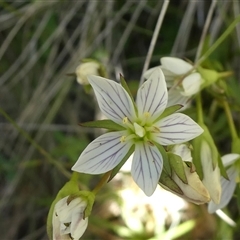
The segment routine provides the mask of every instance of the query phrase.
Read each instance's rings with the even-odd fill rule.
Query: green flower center
[[[141,140],[139,141],[151,142],[151,133],[161,132],[160,131],[160,129],[152,124],[151,121],[151,116],[149,112],[145,112],[142,117],[136,121],[132,123],[129,122],[127,117],[123,118],[123,123],[125,126],[129,134],[125,136],[122,136],[120,140],[122,142],[124,142],[128,140],[133,139],[137,141]]]

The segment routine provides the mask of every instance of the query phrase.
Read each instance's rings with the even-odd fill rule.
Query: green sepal
[[[121,161],[111,172],[111,174],[108,181],[109,183],[112,180],[119,171],[124,164],[128,159],[134,151],[135,149],[135,145],[132,145],[132,146],[124,157]]]
[[[79,190],[78,185],[76,181],[71,181],[70,179],[70,181],[66,183],[58,193],[55,199],[52,203],[48,214],[47,221],[47,233],[50,240],[52,240],[53,236],[52,221],[53,214],[54,212],[54,208],[57,202],[63,198],[67,196],[72,194],[73,195],[78,194]]]
[[[205,141],[209,144],[212,154],[212,159],[213,169],[215,169],[217,165],[219,156],[219,154],[218,150],[210,133],[207,127],[203,124],[201,125],[200,125],[204,130],[203,134],[201,135]]]
[[[182,183],[188,184],[188,182],[185,172],[183,164],[184,164],[182,158],[179,156],[170,152],[168,152],[167,155],[168,155],[168,159],[172,169],[172,171],[174,171],[179,178],[184,182]]]
[[[201,75],[204,80],[203,84],[202,84],[201,88],[204,88],[212,84],[218,80],[219,78],[219,73],[216,71],[212,69],[206,69],[200,66],[197,69],[197,70]]]
[[[126,81],[122,75],[120,73],[120,82],[122,86],[127,92],[131,99],[134,106],[135,111],[137,114],[137,107],[131,92],[126,82]]]
[[[118,124],[113,121],[108,119],[103,119],[105,120],[99,120],[82,123],[79,123],[79,125],[83,127],[100,128],[104,128],[109,130],[118,131],[124,130],[126,129],[122,126]]]
[[[169,191],[170,190],[172,190],[174,192],[180,194],[178,195],[183,195],[183,193],[181,189],[179,187],[172,179],[170,175],[163,169],[162,173],[161,174],[159,182],[160,186],[161,186],[165,189]]]
[[[204,132],[201,135],[197,137],[192,141],[193,147],[193,162],[196,167],[196,170],[201,180],[203,179],[203,173],[201,161],[201,145],[203,141],[206,141],[209,146],[211,150],[212,156],[212,163],[213,171],[217,166],[220,168],[220,172],[223,177],[227,179],[228,179],[227,174],[225,168],[224,168],[216,146],[212,137],[206,125],[201,123],[202,124],[198,124],[203,128]]]
[[[201,143],[202,141],[201,136],[199,136],[192,140],[192,144],[193,148],[192,154],[193,162],[196,168],[197,173],[201,181],[203,178],[203,171],[200,157],[201,149]]]
[[[222,162],[220,155],[219,154],[217,159],[218,161],[218,166],[220,170],[221,175],[227,180],[229,180],[229,178],[227,174],[226,170]]]
[[[165,150],[162,145],[158,144],[159,143],[154,142],[154,144],[158,149],[162,156],[163,160],[163,168],[167,173],[167,174],[171,176],[172,172],[172,170],[168,160],[168,156]]]
[[[199,136],[197,137],[192,141],[193,145],[193,162],[196,167],[196,170],[201,180],[203,179],[203,171],[201,161],[201,152],[202,142],[205,141],[206,141],[209,146],[211,150],[212,158],[212,164],[213,170],[217,167],[218,161],[218,156],[219,154],[215,144],[209,131],[206,125],[202,123],[199,123],[199,125],[203,128],[204,132]]]
[[[174,113],[179,110],[184,106],[180,104],[177,104],[166,108],[164,111],[154,122],[156,122],[162,119],[163,118],[164,118]]]
[[[79,192],[73,195],[70,195],[69,200],[71,201],[76,198],[80,198],[86,201],[87,205],[86,209],[84,211],[84,215],[83,219],[84,219],[90,216],[95,199],[95,194],[93,192],[87,191],[77,191]]]

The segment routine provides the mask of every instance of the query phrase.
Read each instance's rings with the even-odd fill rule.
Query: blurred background
[[[81,60],[85,58],[95,59],[105,66],[109,78],[118,79],[120,73],[124,75],[133,93],[136,93],[146,57],[156,24],[163,5],[163,1],[146,0],[136,1],[107,0],[103,1],[86,0],[72,1],[2,1],[0,3],[0,162],[0,223],[1,240],[20,239],[47,239],[45,226],[48,210],[58,191],[69,178],[70,170],[82,151],[97,133],[91,129],[79,127],[77,123],[93,120],[98,110],[96,103],[92,99],[92,94],[87,93],[82,86],[77,83],[74,73]],[[240,225],[238,205],[233,198],[226,211],[238,225],[234,229],[216,215],[208,215],[206,206],[197,206],[188,203],[170,193],[159,188],[151,198],[145,197],[132,181],[129,171],[125,169],[98,194],[84,239],[100,239],[107,240],[132,239],[240,239]],[[150,63],[150,67],[159,65],[161,56],[173,56],[194,60],[208,12],[211,5],[214,11],[209,27],[204,48],[211,46],[240,13],[240,1],[198,1],[170,1],[162,25]],[[235,72],[228,82],[228,86],[240,105],[239,83],[240,71],[239,65],[240,55],[240,25],[237,25],[230,35],[210,57],[205,64],[217,70],[230,70]],[[216,142],[220,148],[221,154],[229,153],[229,132],[226,128],[227,123],[223,112],[217,112],[217,122],[209,118],[208,123]],[[101,177],[81,174],[80,189],[92,189]],[[205,105],[209,110],[208,98]]]

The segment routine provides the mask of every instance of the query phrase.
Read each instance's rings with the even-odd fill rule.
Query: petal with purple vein
[[[120,140],[123,135],[127,135],[125,131],[119,131],[117,132],[112,132],[103,134],[88,145],[85,150],[84,150],[75,164],[72,168],[73,171],[92,174],[101,174],[113,169],[122,160],[129,150],[133,143],[131,141],[121,142]]]
[[[134,152],[132,165],[131,169],[131,173],[134,180],[147,196],[151,196],[154,192],[156,188],[162,171],[163,163],[163,159],[161,154],[157,148],[156,146],[152,146],[147,143],[143,144],[136,144],[135,148],[135,152]]]
[[[194,121],[191,118],[184,114],[180,113],[174,113],[162,119],[156,123],[156,126],[161,130],[159,131],[161,132],[152,134],[153,137],[155,141],[162,145],[169,145],[183,143],[188,141],[200,135],[203,131],[203,129]]]
[[[150,77],[139,89],[137,95],[137,99],[136,101],[138,109],[139,116],[142,116],[145,112],[149,112],[152,116],[152,120],[155,120],[165,109],[167,104],[168,98],[167,89],[166,85],[165,78],[160,68],[156,68],[152,73]]]
[[[119,84],[111,80],[97,76],[88,76],[89,83],[90,83],[94,90],[99,106],[101,110],[108,118],[121,125],[122,125],[123,118],[127,117],[132,123],[135,118],[136,118],[135,113],[134,106],[132,101],[130,97],[124,88]]]

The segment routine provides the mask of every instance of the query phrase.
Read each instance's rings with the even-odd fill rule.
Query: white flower
[[[160,59],[162,64],[161,68],[163,72],[166,77],[166,81],[172,86],[174,80],[178,80],[178,78],[190,71],[193,67],[192,65],[185,61],[181,59],[172,57],[164,57]],[[181,87],[182,85],[182,90],[180,91],[183,96],[191,96],[197,93],[200,89],[200,88],[202,81],[201,76],[200,74],[196,72],[192,72],[183,79],[182,82]]]
[[[111,170],[118,165],[134,144],[135,150],[131,170],[132,177],[137,184],[144,192],[148,196],[152,195],[156,188],[163,168],[163,157],[156,145],[155,142],[165,146],[185,142],[190,140],[201,134],[204,131],[192,119],[185,115],[180,113],[175,113],[161,119],[160,116],[166,108],[168,97],[165,79],[162,71],[158,67],[152,74],[148,80],[138,90],[136,102],[136,109],[127,91],[119,84],[113,81],[103,78],[95,76],[90,76],[89,81],[93,88],[101,110],[109,119],[122,126],[124,130],[106,133],[96,139],[91,143],[87,147],[82,153],[72,170],[85,173],[94,174],[100,174]]]
[[[94,61],[88,61],[90,62],[86,62],[82,63],[77,67],[75,72],[77,77],[77,82],[80,84],[85,85],[89,84],[87,77],[89,75],[99,75],[99,69],[100,67],[99,63],[98,63]]]
[[[202,165],[203,173],[203,177],[202,181],[205,186],[208,190],[212,200],[217,204],[219,203],[221,195],[221,191],[220,174],[220,170],[217,164],[214,170],[213,168],[213,156],[212,151],[209,145],[206,141],[202,141],[201,148],[200,152],[201,151],[200,155]]]
[[[231,199],[233,195],[234,191],[236,187],[236,180],[239,173],[239,170],[233,165],[240,157],[240,155],[238,154],[228,154],[222,157],[223,164],[225,167],[229,167],[227,170],[227,174],[229,178],[229,180],[228,180],[223,177],[221,177],[222,194],[221,195],[220,202],[219,204],[215,204],[212,200],[209,204],[208,207],[208,211],[209,213],[213,213],[219,209],[221,209],[227,205]]]
[[[178,82],[181,77],[189,72],[193,67],[191,64],[181,59],[173,57],[165,57],[161,58],[161,66],[160,66],[166,79],[167,85],[167,87],[171,87],[177,82]],[[176,88],[178,89],[182,96],[189,97],[190,97],[195,94],[199,91],[202,83],[202,79],[200,74],[198,72],[194,71],[189,73],[189,75],[185,76],[180,85],[180,86]],[[156,67],[154,68],[150,69],[144,74],[145,78],[147,78]]]
[[[69,239],[70,240],[72,239],[77,240],[82,236],[86,229],[88,224],[88,218],[83,219],[84,217],[84,212],[86,208],[87,204],[86,201],[85,201],[78,197],[69,202],[69,196],[67,196],[56,203],[54,210],[52,221],[53,231],[53,240],[65,240]]]

